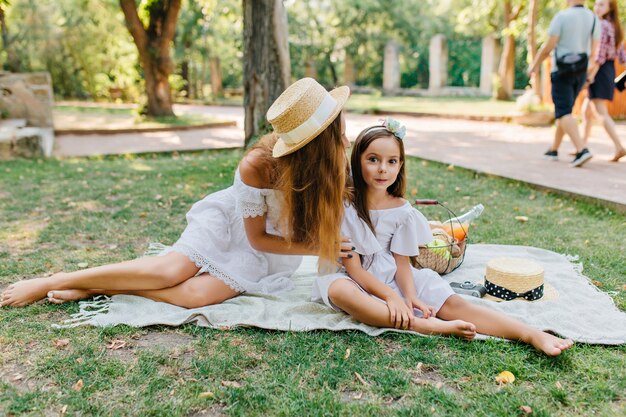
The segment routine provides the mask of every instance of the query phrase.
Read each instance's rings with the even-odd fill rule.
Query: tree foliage
[[[308,68],[328,87],[343,83],[345,58],[349,54],[354,64],[357,85],[379,88],[382,84],[384,46],[392,38],[400,45],[401,87],[406,88],[426,88],[428,84],[428,56],[430,38],[440,32],[448,38],[448,83],[454,86],[477,86],[479,82],[482,37],[492,32],[500,39],[509,34],[515,38],[515,88],[523,88],[529,83],[525,73],[527,62],[528,13],[523,12],[508,28],[504,27],[502,0],[285,0],[289,23],[290,55],[293,79],[303,77]],[[137,100],[142,93],[144,80],[137,51],[126,28],[118,0],[0,0],[0,26],[2,37],[0,64],[4,70],[19,71],[47,70],[52,74],[54,91],[60,97]],[[240,89],[243,85],[243,17],[241,0],[183,0],[172,51],[174,71],[169,80],[178,96],[203,99],[210,96],[210,58],[220,58],[224,87]],[[554,14],[566,6],[565,0],[537,0],[539,9],[536,33],[538,47],[545,41],[547,28]],[[618,0],[622,18],[626,17],[626,0]],[[528,10],[530,0],[511,0],[513,5],[523,5]],[[139,17],[147,19],[146,9],[142,6]],[[144,7],[153,0],[142,0]]]

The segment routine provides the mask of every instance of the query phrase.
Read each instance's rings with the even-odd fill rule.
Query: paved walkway
[[[561,148],[561,162],[544,161],[541,156],[552,140],[553,128],[528,128],[512,124],[423,117],[413,117],[401,116],[401,120],[407,125],[406,151],[410,155],[451,164],[484,173],[515,179],[549,189],[553,189],[610,203],[622,211],[626,211],[626,158],[619,163],[608,163],[613,151],[612,143],[600,125],[595,127],[590,145],[594,158],[582,168],[569,168],[568,161],[573,158],[566,154],[574,149],[570,142],[565,142]],[[97,154],[111,154],[242,147],[243,143],[243,109],[235,107],[179,106],[189,113],[194,112],[210,114],[218,118],[236,120],[238,127],[166,132],[109,135],[65,135],[56,137],[54,156],[81,156]],[[349,138],[355,138],[363,127],[376,123],[380,116],[347,114],[347,133]],[[626,125],[622,124],[617,127],[621,137],[626,143]]]

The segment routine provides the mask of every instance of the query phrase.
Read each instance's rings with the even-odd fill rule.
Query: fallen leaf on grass
[[[84,383],[82,379],[80,379],[72,386],[72,390],[78,392],[82,390],[84,386]]]
[[[515,380],[515,376],[509,371],[503,371],[495,378],[496,382],[502,385],[503,384],[509,384],[514,382]]]
[[[360,392],[359,393],[352,396],[352,399],[356,400],[360,400],[363,396],[363,394],[364,393]]]
[[[523,405],[518,408],[525,413],[526,415],[532,414],[533,411],[531,407]]]
[[[596,280],[592,280],[592,283],[597,286],[600,287],[604,286],[603,285],[602,283]]]
[[[435,388],[437,389],[441,389],[443,387],[443,383],[442,382],[438,382],[435,384]]]
[[[528,222],[529,218],[526,216],[515,216],[515,220],[516,220],[522,223]]]
[[[240,388],[241,386],[241,384],[239,382],[235,381],[223,381],[221,382],[222,386],[236,388]]]
[[[69,345],[70,341],[69,339],[61,339],[54,341],[54,344],[55,348],[59,349],[63,349],[67,347]]]
[[[76,361],[75,359],[76,363],[81,364],[85,361],[84,360],[82,357],[77,358]]]
[[[413,381],[415,383],[418,385],[427,386],[431,384],[430,382],[424,379],[420,378],[414,378]]]
[[[622,290],[626,291],[626,283],[624,286],[623,284]]]
[[[346,360],[350,357],[351,353],[351,352],[350,348],[347,348],[344,356],[344,360]]]
[[[451,165],[448,165],[447,170],[449,171],[453,171],[455,167],[453,164],[449,164]]]
[[[416,371],[419,375],[422,372],[423,364],[422,362],[418,362],[418,364],[416,366]]]
[[[89,264],[86,262],[82,262],[77,264],[77,267],[82,269],[87,268]]]
[[[410,191],[411,196],[416,196],[417,194],[417,190],[416,188],[412,188]]]
[[[119,340],[118,339],[111,341],[106,347],[111,350],[118,350],[124,348],[127,344],[127,342],[123,340]]]
[[[556,388],[560,390],[564,388],[563,387],[562,384],[558,381],[556,381],[555,384]]]
[[[354,374],[358,381],[364,385],[369,385],[369,383],[363,379],[363,378],[359,373],[355,371]]]
[[[198,398],[207,398],[209,399],[214,398],[214,393],[210,391],[206,391],[198,394]]]
[[[60,414],[63,415],[67,412],[68,405],[63,405],[60,411]]]
[[[14,382],[22,380],[24,377],[24,375],[19,373],[15,373],[11,379]]]

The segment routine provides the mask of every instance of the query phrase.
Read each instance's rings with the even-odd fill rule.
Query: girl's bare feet
[[[47,293],[51,290],[51,286],[54,281],[50,278],[34,278],[36,279],[23,280],[10,285],[6,288],[1,297],[0,306],[22,307],[28,305],[45,298]]]
[[[540,351],[550,356],[557,356],[567,349],[571,347],[573,344],[572,340],[568,339],[563,339],[542,331],[538,331],[530,337],[530,344]]]
[[[412,330],[425,334],[429,334],[450,335],[465,339],[466,340],[473,340],[476,334],[476,328],[474,324],[461,320],[456,320],[446,321],[433,317],[426,319],[418,318],[414,320]]]
[[[95,293],[90,290],[74,289],[69,290],[55,290],[47,292],[47,300],[51,303],[56,304],[60,304],[71,301],[76,301],[92,297]]]

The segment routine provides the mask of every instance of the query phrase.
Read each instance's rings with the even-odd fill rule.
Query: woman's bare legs
[[[59,304],[65,302],[88,298],[95,295],[110,295],[124,294],[141,296],[156,301],[163,302],[187,308],[196,308],[220,303],[241,294],[234,290],[221,280],[208,274],[203,274],[188,279],[177,285],[170,288],[151,290],[130,290],[124,291],[95,289],[97,290],[54,290],[49,292],[49,300],[54,303]]]
[[[517,340],[530,344],[539,350],[550,356],[557,356],[564,350],[572,346],[573,342],[568,339],[562,339],[534,328],[497,311],[473,304],[457,295],[451,295],[446,301],[437,314],[437,316],[445,320],[463,319],[475,324],[476,329],[479,333],[496,336],[512,340]]]
[[[395,327],[390,319],[389,310],[386,304],[364,292],[352,281],[345,279],[340,279],[333,282],[328,289],[329,299],[335,305],[358,321],[375,327]],[[405,328],[424,334],[454,335],[469,340],[473,339],[477,331],[473,324],[460,320],[444,321],[433,317],[428,319],[416,318],[409,324]]]
[[[615,152],[614,157],[609,161],[614,162],[618,162],[620,158],[626,155],[626,151],[622,145],[619,139],[615,126],[615,124],[608,111],[607,104],[606,106],[607,100],[601,99],[592,99],[593,103],[596,110],[602,121],[604,127],[609,136],[613,142],[615,147]]]
[[[135,290],[154,290],[172,287],[194,276],[200,269],[187,257],[181,253],[172,252],[163,256],[145,257],[119,263],[101,266],[68,273],[59,273],[47,278],[39,278],[20,281],[11,285],[3,292],[0,306],[6,306],[21,307],[45,298],[50,291],[57,290],[87,290],[96,289],[121,291],[125,293]]]

